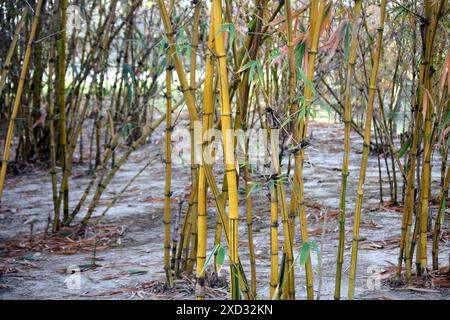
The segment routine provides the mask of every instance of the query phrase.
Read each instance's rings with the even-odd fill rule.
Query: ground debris
[[[393,249],[399,246],[400,242],[400,238],[398,237],[392,237],[394,238],[389,238],[381,240],[375,241],[369,241],[365,238],[361,243],[360,249],[365,250],[370,250],[389,249]]]
[[[427,271],[426,275],[421,276],[417,276],[417,273],[412,273],[409,283],[403,273],[400,279],[396,272],[392,272],[390,277],[386,279],[385,284],[389,286],[392,290],[402,290],[426,293],[441,293],[441,289],[450,288],[450,277],[449,266],[439,268],[438,270]]]
[[[156,280],[138,284],[138,285],[132,288],[127,288],[123,290],[131,293],[130,299],[138,298],[143,299],[161,299],[170,300],[191,299],[195,299],[195,280],[186,275],[182,274],[180,278],[174,280],[174,288],[169,288],[164,280]],[[205,288],[206,298],[211,299],[224,299],[227,297],[229,290],[225,280],[214,273],[207,275]]]
[[[429,272],[429,276],[431,280],[432,285],[436,287],[449,288],[450,288],[450,266],[446,266],[438,269],[439,270],[434,270]]]
[[[75,226],[63,228],[57,235],[46,236],[43,232],[32,236],[26,235],[21,235],[6,242],[0,245],[0,249],[6,253],[12,255],[21,255],[24,251],[47,252],[54,254],[74,254],[82,252],[87,252],[100,251],[116,245],[118,239],[124,234],[124,227],[111,225],[104,225],[100,226],[90,226],[81,232],[79,226]]]

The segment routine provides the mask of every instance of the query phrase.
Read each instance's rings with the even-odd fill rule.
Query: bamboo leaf
[[[219,268],[217,269],[219,269],[223,266],[225,259],[226,254],[226,250],[222,247],[221,246],[217,254],[216,259],[216,263]]]
[[[271,52],[269,56],[269,60],[272,61],[281,55],[281,52],[279,48],[277,48]]]
[[[239,73],[240,73],[250,68],[254,65],[255,61],[253,60],[252,60],[248,62],[242,67],[236,72]]]
[[[344,26],[344,57],[347,64],[349,59],[350,37],[350,32],[352,28],[352,27],[351,23],[346,23]]]
[[[306,108],[304,108],[302,107],[297,118],[297,124],[299,124],[305,116],[306,112]]]
[[[309,86],[312,92],[314,97],[318,94],[317,93],[312,82],[308,79],[306,75],[302,69],[303,68],[299,68],[298,71],[300,76],[305,83],[305,84]]]
[[[229,40],[229,45],[231,48],[234,40],[235,30],[235,25],[232,23],[223,23],[219,29],[218,34],[219,34],[223,32],[228,32]]]
[[[163,37],[160,42],[159,51],[159,55],[163,55],[161,54],[165,51],[168,41],[166,37]]]
[[[401,158],[404,156],[409,149],[411,145],[412,140],[410,137],[403,145],[399,151],[398,153],[398,157]]]
[[[301,267],[305,266],[310,253],[311,246],[309,242],[307,242],[303,244],[300,250],[300,267]]]
[[[213,249],[209,255],[208,255],[204,265],[201,271],[201,273],[202,275],[211,262],[212,258],[217,250],[219,249],[220,245],[221,244],[217,244]]]
[[[258,62],[260,61],[257,61],[256,66],[258,76],[257,80],[259,84],[263,86],[264,84],[264,76],[263,69],[260,63]]]

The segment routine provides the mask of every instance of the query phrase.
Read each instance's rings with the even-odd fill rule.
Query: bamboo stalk
[[[233,136],[231,132],[231,112],[229,94],[229,88],[227,72],[226,58],[226,54],[224,46],[224,33],[216,38],[215,45],[216,52],[218,59],[218,71],[220,79],[220,94],[221,118],[223,141],[223,146],[225,161],[228,188],[229,210],[229,219],[230,241],[229,247],[230,255],[231,281],[231,289],[230,296],[232,300],[240,300],[238,266],[239,259],[238,256],[238,218],[239,214],[238,203],[238,194],[236,176],[236,169],[234,155]],[[214,30],[219,30],[222,23],[222,7],[221,0],[213,0],[212,4],[214,20]]]
[[[420,199],[421,209],[418,214],[420,214],[420,232],[418,250],[420,253],[420,267],[423,272],[427,267],[427,238],[428,216],[431,173],[431,166],[432,142],[433,138],[432,133],[432,117],[435,110],[427,93],[423,97],[423,108],[426,108],[425,113],[424,140],[424,158],[422,167],[421,184],[421,197]],[[426,38],[426,59],[424,62],[425,68],[430,69],[432,61],[433,46],[440,16],[443,9],[445,1],[441,0],[438,4],[432,4],[432,1],[425,1],[425,11],[427,17],[431,16],[433,10],[435,10],[432,22],[429,30],[426,29],[429,33]],[[432,71],[427,69],[425,80],[425,88],[430,92],[432,85]]]
[[[9,153],[14,131],[14,128],[17,114],[20,106],[22,95],[27,73],[32,51],[34,40],[40,20],[41,16],[44,0],[39,0],[36,7],[30,34],[26,49],[18,86],[10,119],[6,137],[4,146],[4,150],[2,164],[0,174],[0,202],[2,197],[6,176],[6,172],[9,159]]]
[[[172,140],[171,142],[172,124],[172,56],[173,48],[169,46],[167,53],[166,80],[166,90],[165,94],[166,102],[166,123],[165,146],[165,178],[164,223],[165,236],[164,247],[164,267],[166,274],[167,285],[171,288],[173,287],[173,277],[170,266],[170,250],[171,232],[170,228],[171,222],[171,207],[170,203],[172,194],[171,189],[171,173],[172,165],[171,148]]]
[[[68,175],[68,163],[66,154],[67,150],[66,113],[66,94],[65,90],[66,64],[66,42],[67,14],[68,0],[60,0],[60,30],[61,28],[60,38],[58,42],[58,87],[59,126],[59,146],[63,175]],[[69,203],[69,184],[68,179],[63,179],[61,187],[61,191],[63,199],[63,216],[65,222],[69,217],[68,209]],[[54,219],[53,230],[55,232],[59,231],[60,226],[59,215],[60,206],[58,206]]]
[[[101,196],[106,188],[122,165],[126,162],[129,157],[139,146],[143,144],[146,140],[163,121],[164,121],[165,117],[161,117],[160,119],[155,120],[143,129],[143,132],[140,138],[135,141],[124,153],[111,170],[104,180],[102,179],[98,182],[96,190],[92,199],[88,206],[87,212],[81,222],[82,228],[86,227],[99,201]]]
[[[195,4],[194,15],[193,32],[191,48],[190,71],[189,88],[195,100],[196,86],[196,64],[198,44],[200,12],[202,2],[200,1]],[[197,224],[198,214],[198,192],[196,192],[191,203],[191,248],[186,271],[188,274],[192,273],[196,259],[198,242],[198,228]],[[198,186],[198,167],[196,163],[194,128],[194,122],[190,120],[189,127],[190,132],[191,170],[192,193]]]
[[[213,120],[214,98],[213,90],[214,80],[214,67],[215,59],[211,51],[214,46],[215,34],[213,9],[211,7],[211,13],[210,17],[211,25],[208,40],[208,49],[206,55],[206,59],[205,82],[203,99],[204,103],[203,121],[202,128],[202,148],[201,152],[198,185],[198,238],[197,261],[197,270],[196,274],[197,278],[196,293],[197,300],[204,300],[205,296],[205,265],[207,242],[207,188],[204,164],[204,151],[209,142],[203,140],[205,135],[210,128],[212,128]]]
[[[363,187],[365,182],[368,159],[370,148],[370,142],[372,118],[376,89],[378,81],[378,73],[382,50],[384,26],[387,0],[382,0],[380,7],[380,22],[377,31],[376,51],[373,60],[372,70],[369,88],[369,97],[366,112],[365,128],[363,149],[357,195],[354,216],[353,234],[351,260],[348,293],[348,298],[353,299],[354,295],[356,271],[359,236],[361,209],[362,209]]]
[[[431,20],[431,13],[429,8],[426,12],[429,18],[425,22],[425,47],[422,53],[422,62],[420,67],[419,80],[419,85],[417,91],[417,109],[413,125],[413,134],[410,154],[410,162],[407,180],[406,193],[406,197],[403,216],[399,258],[397,270],[397,275],[400,276],[402,271],[402,262],[404,256],[406,271],[406,277],[409,282],[411,277],[412,253],[412,248],[414,247],[416,235],[413,235],[411,244],[410,242],[413,219],[415,192],[415,172],[418,153],[419,137],[420,129],[422,125],[423,117],[422,113],[425,93],[424,88],[429,71],[431,55],[432,56],[436,30],[438,26],[439,15],[434,19],[430,28]],[[427,0],[424,5],[429,6],[430,4]],[[442,11],[442,0],[439,5]]]
[[[276,186],[271,184],[270,187],[270,199],[271,204],[270,225],[270,258],[271,256],[270,263],[271,266],[270,271],[270,299],[274,299],[277,291],[278,281],[278,218],[278,210],[277,191]]]
[[[432,256],[433,270],[437,270],[439,267],[438,255],[439,251],[439,238],[440,234],[442,217],[445,213],[446,199],[447,201],[450,178],[450,165],[446,171],[447,171],[440,195],[440,203],[438,209],[437,215],[436,216],[432,239],[433,239],[432,250]]]
[[[0,95],[1,97],[6,82],[7,76],[11,66],[11,61],[14,54],[19,37],[22,29],[25,24],[25,20],[27,16],[29,11],[29,7],[25,6],[22,12],[22,15],[15,29],[13,38],[9,47],[3,64],[1,73],[0,78]]]
[[[57,183],[56,160],[57,162],[55,139],[55,125],[54,112],[55,102],[52,88],[54,88],[54,79],[56,58],[55,47],[55,42],[53,38],[50,45],[49,61],[48,78],[48,112],[49,122],[50,162],[50,170],[52,185],[52,194],[54,213],[55,214],[57,207],[58,196]],[[48,223],[51,224],[51,218],[49,214],[49,219]],[[54,27],[50,30],[53,34]]]
[[[320,27],[322,23],[323,16],[325,9],[325,1],[313,0],[310,7],[311,15],[309,35],[310,39],[308,45],[308,69],[306,75],[311,84],[314,79],[315,63],[317,54],[320,35]],[[302,147],[294,154],[295,167],[293,189],[295,196],[291,197],[291,201],[295,201],[295,203],[290,205],[299,209],[299,213],[302,241],[304,244],[309,242],[307,226],[306,212],[304,202],[303,166],[305,156]],[[307,125],[307,108],[310,108],[313,100],[313,92],[310,85],[305,84],[304,91],[305,102],[302,106],[302,111],[304,115],[300,122],[294,126],[294,134],[295,140],[298,143],[306,137]],[[307,298],[310,300],[314,299],[313,280],[313,274],[311,260],[309,255],[305,267],[306,272],[307,288]],[[298,104],[291,98],[290,104],[294,112],[298,111]],[[289,84],[292,88],[293,82],[291,75]],[[292,65],[293,56],[290,59]],[[288,43],[288,47],[293,45]],[[286,1],[286,8],[288,6]]]
[[[353,11],[353,37],[349,53],[345,90],[344,117],[344,122],[345,126],[344,133],[344,152],[342,166],[342,173],[339,216],[339,237],[336,272],[334,298],[339,300],[341,295],[341,284],[342,270],[344,259],[345,237],[346,204],[347,181],[349,174],[348,165],[349,167],[350,149],[350,140],[351,126],[350,124],[352,116],[351,93],[352,81],[356,59],[358,39],[358,20],[361,14],[362,2],[361,0],[356,0]]]

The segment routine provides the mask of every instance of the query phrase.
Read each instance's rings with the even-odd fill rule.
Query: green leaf
[[[177,53],[180,56],[182,56],[184,52],[186,52],[189,58],[191,50],[191,45],[186,43],[181,43],[183,44],[179,44],[175,45]]]
[[[388,120],[392,120],[390,121],[397,119],[400,114],[400,112],[399,112],[392,111],[388,113],[387,116]]]
[[[221,244],[217,244],[213,249],[209,255],[208,255],[204,265],[201,271],[201,273],[202,275],[211,262],[211,260],[217,250],[219,249],[220,245]]]
[[[398,157],[401,158],[404,156],[409,149],[411,145],[412,140],[410,137],[403,145],[399,151],[398,152]]]
[[[254,74],[256,63],[256,61],[252,61],[253,63],[251,67],[250,66],[249,77],[249,82],[252,82],[253,80]]]
[[[259,183],[255,182],[252,182],[251,180],[250,184],[250,188],[249,192],[247,196],[247,198],[251,196],[251,195],[255,190],[259,190],[261,189],[261,185]]]
[[[168,41],[166,37],[163,37],[160,42],[159,51],[159,55],[161,55],[165,50],[166,46],[168,42]]]
[[[272,61],[277,58],[277,57],[281,55],[281,52],[279,48],[274,49],[270,54],[269,57],[270,61]]]
[[[440,220],[441,225],[445,222],[445,218],[446,214],[445,210],[446,208],[446,197],[443,197],[441,207],[442,212],[441,213],[441,222]]]
[[[295,47],[294,52],[295,63],[298,67],[298,69],[302,69],[303,61],[305,50],[305,43],[306,42],[302,41]],[[297,73],[297,81],[299,78],[300,73]]]
[[[311,249],[313,249],[317,256],[318,261],[318,265],[321,266],[322,263],[320,250],[318,244],[314,241],[310,241],[305,243],[304,243],[300,251],[300,267],[301,267],[305,266],[310,254]]]
[[[125,63],[122,68],[123,78],[125,85],[127,89],[127,96],[128,102],[130,105],[135,94],[136,83],[136,79],[135,74],[131,66]],[[131,84],[130,82],[131,79]]]
[[[300,267],[301,267],[305,266],[310,253],[311,246],[309,242],[307,242],[303,244],[300,251]]]
[[[248,24],[247,26],[249,31],[254,31],[256,27],[256,18],[253,18]]]
[[[264,76],[263,69],[260,63],[258,62],[260,61],[257,61],[256,66],[258,77],[257,82],[261,85],[263,86],[264,84]]]
[[[216,263],[219,267],[218,269],[223,266],[225,259],[226,254],[226,250],[222,247],[221,246],[217,254],[216,259]]]
[[[306,113],[306,108],[302,107],[297,118],[297,124],[299,124],[301,122],[304,117]]]
[[[286,118],[288,119],[284,120],[280,127],[283,128],[284,127],[291,122],[291,118]]]
[[[348,62],[349,58],[350,37],[350,32],[352,28],[352,27],[351,23],[347,22],[349,23],[344,24],[343,29],[344,27],[344,53],[345,61]]]
[[[238,73],[242,72],[252,67],[254,67],[255,60],[254,62],[254,60],[250,60],[252,61],[247,62],[244,66],[240,68],[237,72]]]
[[[234,40],[235,31],[235,27],[233,23],[225,23],[223,24],[222,24],[218,32],[218,34],[227,31],[229,35],[229,45],[231,48]]]
[[[317,94],[317,93],[312,82],[308,79],[306,75],[302,69],[303,68],[299,68],[299,74],[305,83],[305,84],[309,86],[314,96],[314,98]]]

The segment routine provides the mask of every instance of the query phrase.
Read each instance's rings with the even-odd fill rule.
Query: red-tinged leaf
[[[427,110],[428,106],[428,96],[426,95],[424,95],[423,100],[423,107],[422,112],[424,120],[426,117]]]
[[[45,121],[47,115],[46,112],[43,112],[40,118],[33,124],[32,129],[33,129],[43,122]]]
[[[338,46],[334,43],[337,41],[338,43],[340,42],[342,30],[347,21],[346,20],[339,24],[335,31],[331,34],[328,41],[323,47],[324,49],[328,49]]]
[[[450,134],[450,126],[446,128],[442,133],[442,142],[444,145],[446,137]]]
[[[435,105],[434,101],[431,95],[431,94],[428,89],[424,88],[426,95],[424,95],[424,102],[423,115],[425,120],[426,116],[427,109],[430,103],[431,103],[431,105],[432,109]]]
[[[270,22],[269,26],[274,27],[278,25],[279,24],[284,23],[284,24],[280,27],[280,30],[284,29],[286,24],[283,22],[285,22],[287,18],[287,16],[285,15],[275,19],[271,22]],[[304,6],[306,7],[303,7],[297,11],[295,11],[292,15],[292,19],[296,19],[297,18],[304,12],[305,12],[308,7],[309,6]]]
[[[332,5],[332,2],[328,2],[330,3],[326,4],[325,12],[325,16],[323,17],[322,24],[320,29],[319,38],[320,36],[328,25],[332,26],[331,25],[332,9],[331,3]]]
[[[448,83],[447,84],[447,89],[450,95],[450,85],[449,87],[450,81],[449,77],[450,57],[450,49],[447,54],[447,56],[445,62],[443,66],[442,72],[440,80],[440,96],[442,97],[445,84],[447,78]]]
[[[308,54],[304,54],[303,61],[303,70],[308,70],[309,66],[309,56]]]
[[[299,17],[295,18],[294,22],[294,26],[293,30],[294,36],[297,32],[297,31],[299,23],[298,24],[299,20]]]
[[[306,41],[308,39],[309,33],[310,32],[303,32],[305,33],[301,33],[298,37],[294,38],[293,42],[293,46],[294,48],[302,42]],[[273,59],[272,62],[273,63],[279,63],[283,58],[287,56],[288,49],[287,46],[285,46],[280,49],[280,55]]]

